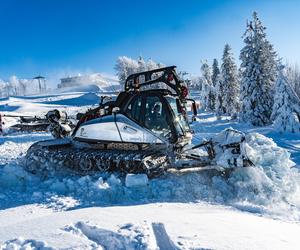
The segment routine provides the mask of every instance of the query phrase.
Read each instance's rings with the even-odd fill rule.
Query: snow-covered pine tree
[[[224,89],[223,82],[221,78],[221,74],[219,74],[216,79],[216,88],[215,86],[216,94],[216,113],[217,117],[221,117],[219,116],[226,114],[226,108],[224,106]]]
[[[219,68],[217,59],[215,59],[213,60],[212,71],[212,85],[215,87],[217,85],[217,81],[220,77],[220,70]]]
[[[205,59],[202,63],[201,67],[201,71],[202,75],[206,80],[209,85],[212,85],[212,80],[211,69],[207,61]]]
[[[298,96],[299,98],[300,96],[300,70],[298,65],[296,64],[293,65],[288,63],[286,65],[286,76],[289,82]]]
[[[279,74],[276,83],[274,103],[272,115],[272,119],[274,120],[274,124],[275,128],[282,132],[284,131],[293,133],[300,132],[300,120],[299,122],[300,114],[300,101],[298,97],[294,91],[289,83],[284,70],[284,66],[280,66],[279,70]]]
[[[266,38],[265,28],[259,19],[255,11],[253,14],[253,20],[247,23],[247,28],[244,37],[244,41],[245,45],[240,54],[241,66],[241,86],[240,99],[242,103],[240,117],[242,121],[251,123],[256,126],[261,126],[269,124],[272,122],[271,117],[272,109],[274,101],[274,86],[277,72],[276,68],[277,68],[276,54],[271,44]]]
[[[221,80],[221,75],[217,59],[214,59],[212,67],[212,85],[214,86],[215,90],[215,110],[218,117],[224,114],[225,114],[225,107],[223,106],[224,100],[224,92],[223,83]]]
[[[223,98],[222,105],[225,109],[226,114],[230,115],[234,118],[236,116],[239,110],[239,94],[240,88],[238,78],[237,66],[236,66],[231,48],[227,43],[224,48],[222,59],[221,71],[222,77],[221,81],[223,82],[219,85],[223,85],[219,87],[219,88],[223,90]]]
[[[215,109],[215,89],[212,84],[212,78],[211,69],[207,61],[203,61],[202,66],[201,64],[202,82],[202,91],[203,99],[205,104],[204,104],[207,110],[212,111],[216,110]]]

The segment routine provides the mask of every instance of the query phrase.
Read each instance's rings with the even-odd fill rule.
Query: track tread
[[[43,173],[50,170],[60,170],[65,168],[73,170],[80,173],[86,174],[97,171],[106,172],[112,172],[117,171],[123,173],[144,173],[148,175],[148,177],[156,177],[164,173],[169,164],[169,158],[160,152],[152,150],[139,151],[115,149],[108,150],[104,149],[80,148],[73,147],[68,144],[64,147],[60,145],[56,147],[52,145],[48,146],[44,145],[42,146],[37,143],[31,146],[26,155],[26,168],[31,172],[36,173],[41,172]]]

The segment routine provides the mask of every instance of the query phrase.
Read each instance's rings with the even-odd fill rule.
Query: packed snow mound
[[[300,174],[298,169],[292,168],[295,164],[290,159],[290,153],[286,150],[277,146],[273,140],[257,133],[249,133],[245,139],[245,149],[250,160],[254,163],[255,167],[251,167],[237,170],[233,172],[225,183],[218,177],[213,177],[213,184],[216,189],[224,190],[222,197],[226,197],[226,192],[228,194],[227,198],[237,206],[246,210],[256,212],[262,212],[271,211],[274,213],[280,213],[289,207],[296,211],[297,215],[297,220],[299,220],[300,198]]]
[[[48,244],[42,241],[38,241],[33,239],[30,239],[26,240],[22,238],[18,238],[16,239],[10,240],[0,245],[0,250],[24,250],[22,249],[31,250],[54,250],[54,248],[46,246]]]
[[[33,141],[49,139],[52,137],[48,134],[36,132],[34,133],[20,133],[8,134],[4,136],[0,136],[0,167],[2,164],[4,168],[6,163],[10,164],[9,163],[25,155],[29,147],[32,145]],[[4,131],[8,130],[5,127]]]
[[[116,232],[105,229],[100,228],[87,222],[78,221],[75,225],[70,225],[65,227],[64,230],[77,236],[81,238],[88,239],[91,243],[91,249],[105,249],[109,250],[120,249],[128,250],[135,249],[159,249],[156,245],[155,239],[150,225],[149,226],[146,222],[142,225],[134,225],[130,223],[122,226]]]
[[[47,176],[43,175],[33,175],[25,171],[22,166],[16,160],[0,167],[0,187],[2,191],[0,198],[0,207],[9,207],[14,205],[18,202],[25,203],[41,203],[56,209],[70,209],[75,207],[97,205],[109,205],[134,203],[157,202],[196,202],[201,201],[229,205],[246,211],[268,215],[272,217],[300,221],[300,174],[298,169],[292,168],[293,164],[288,151],[277,146],[273,140],[257,133],[251,133],[246,136],[244,146],[248,156],[255,166],[237,169],[228,176],[224,176],[215,172],[203,172],[170,173],[162,177],[146,181],[138,176],[127,176],[127,186],[126,177],[116,173],[97,173],[85,176],[70,175],[68,171],[64,173],[53,173]],[[128,182],[135,185],[128,185]]]
[[[127,174],[125,180],[125,186],[127,187],[131,187],[146,186],[148,183],[148,178],[146,174]]]

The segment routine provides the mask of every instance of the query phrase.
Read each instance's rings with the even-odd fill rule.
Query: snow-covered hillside
[[[197,120],[192,126],[195,131],[194,142],[200,141],[204,137],[209,137],[229,127],[252,133],[253,141],[252,147],[259,153],[250,155],[258,167],[244,169],[234,172],[227,178],[220,175],[214,176],[210,173],[196,172],[189,172],[182,174],[169,174],[163,177],[150,180],[146,185],[129,187],[124,184],[124,178],[114,174],[95,174],[87,176],[69,175],[64,171],[51,176],[33,175],[23,170],[24,156],[29,146],[35,141],[50,138],[48,133],[14,133],[0,137],[0,249],[67,249],[224,249],[299,249],[298,236],[300,232],[300,174],[297,165],[300,165],[300,136],[287,134],[283,136],[270,127],[256,128],[229,120],[224,116],[220,121],[210,114],[200,114]],[[99,102],[99,97],[93,93],[72,93],[19,98],[0,99],[0,114],[43,115],[49,109],[58,108],[65,110],[71,115],[84,110]],[[272,138],[280,146],[289,150],[292,160],[296,163],[296,167],[292,168],[288,152],[277,147],[273,141],[252,132],[258,132]],[[4,117],[5,127],[13,124],[17,119]]]

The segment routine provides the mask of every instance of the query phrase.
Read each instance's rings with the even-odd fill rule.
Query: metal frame
[[[125,91],[129,92],[130,91],[139,91],[140,87],[144,86],[148,86],[161,82],[165,83],[169,87],[174,90],[179,97],[185,99],[182,95],[182,93],[183,81],[180,80],[175,70],[176,66],[170,66],[168,67],[167,67],[156,69],[149,71],[141,72],[130,75],[126,80],[125,85]],[[162,72],[162,75],[156,79],[152,79],[152,74]],[[175,82],[175,84],[171,83],[168,78],[171,74]],[[139,78],[140,76],[144,76],[145,82],[140,83]]]

